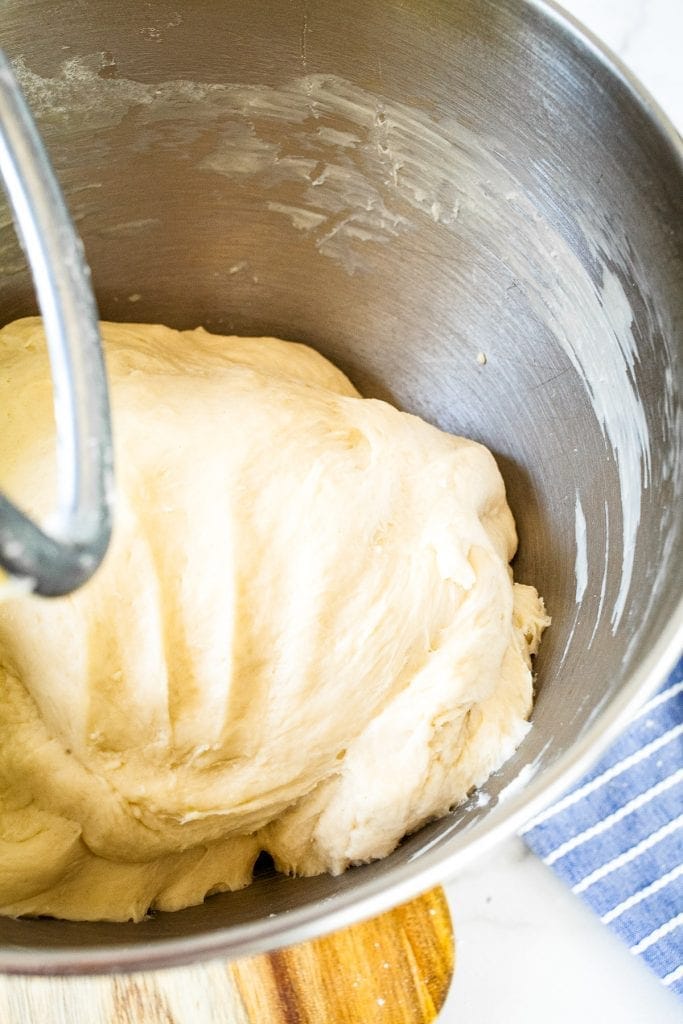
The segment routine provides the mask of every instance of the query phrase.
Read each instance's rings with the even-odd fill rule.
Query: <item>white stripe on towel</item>
[[[572,891],[578,895],[603,878],[636,858],[675,832],[683,823],[683,814],[667,823],[632,847],[595,870],[572,887]]]
[[[637,904],[643,901],[683,875],[683,864],[680,864],[642,889],[634,893],[600,918],[605,925],[610,923]]]
[[[683,913],[680,913],[657,928],[638,942],[637,944],[631,947],[630,952],[636,956],[658,942],[662,938],[674,931],[683,924]]]
[[[683,722],[674,727],[614,765],[592,780],[567,795],[556,803],[537,815],[520,830],[520,834],[526,834],[538,825],[560,813],[594,791],[640,762],[676,738],[683,733]]]
[[[683,681],[673,684],[665,690],[655,696],[642,707],[633,720],[634,722],[645,715],[649,713],[679,694],[683,689]]]
[[[639,809],[662,793],[674,786],[683,779],[683,767],[676,772],[657,783],[649,789],[635,797],[611,814],[575,836],[567,840],[553,851],[542,858],[545,863],[550,866],[567,854],[607,830],[630,814]]]
[[[667,986],[673,984],[682,978],[683,978],[683,964],[681,964],[662,978],[663,984]]]

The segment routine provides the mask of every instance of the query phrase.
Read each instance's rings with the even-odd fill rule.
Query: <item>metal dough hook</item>
[[[98,314],[82,247],[33,120],[6,58],[0,49],[0,175],[13,212],[17,231],[29,263],[44,324],[52,373],[59,487],[56,527],[48,533],[0,493],[0,564],[11,576],[28,581],[31,590],[45,596],[60,596],[77,588],[90,578],[105,556],[111,533],[113,482],[113,462],[109,398],[98,324]]]

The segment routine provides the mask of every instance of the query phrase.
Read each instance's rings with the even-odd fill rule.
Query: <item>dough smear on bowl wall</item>
[[[102,328],[111,387],[116,450],[117,496],[114,540],[101,570],[84,589],[56,601],[16,595],[0,604],[0,866],[0,910],[7,915],[49,915],[71,919],[138,920],[151,908],[173,910],[201,902],[209,893],[248,885],[259,851],[268,851],[280,870],[300,874],[332,873],[389,854],[404,835],[463,800],[511,755],[525,735],[532,701],[531,660],[548,620],[535,588],[514,583],[509,563],[516,549],[515,527],[495,460],[481,444],[451,436],[383,402],[363,399],[344,375],[309,347],[271,339],[225,337],[158,326],[104,323]],[[40,320],[28,317],[0,330],[2,431],[0,457],[3,487],[35,515],[51,505],[54,483],[54,436],[51,385]]]

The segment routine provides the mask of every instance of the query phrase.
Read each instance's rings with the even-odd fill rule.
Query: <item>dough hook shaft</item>
[[[5,55],[0,49],[0,173],[13,212],[18,234],[28,260],[43,319],[52,373],[57,441],[58,503],[48,531],[37,524],[6,497],[0,493],[0,564],[11,576],[28,580],[33,591],[46,596],[64,595],[86,582],[97,569],[106,551],[111,532],[113,481],[113,463],[109,399],[98,324],[98,314],[82,247],[34,123]]]

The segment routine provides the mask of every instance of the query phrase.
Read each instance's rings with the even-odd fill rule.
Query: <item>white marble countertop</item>
[[[683,1014],[680,1000],[669,992],[520,841],[514,838],[496,849],[484,863],[446,885],[457,939],[456,970],[449,997],[438,1024],[609,1024],[680,1024]],[[640,79],[678,129],[683,133],[683,62],[680,55],[683,36],[683,0],[563,0],[562,6],[602,39]]]
[[[456,938],[456,969],[448,998],[437,1024],[643,1024],[680,1024],[683,1014],[680,1000],[666,989],[556,876],[517,839],[512,839],[495,849],[486,861],[446,885]]]

